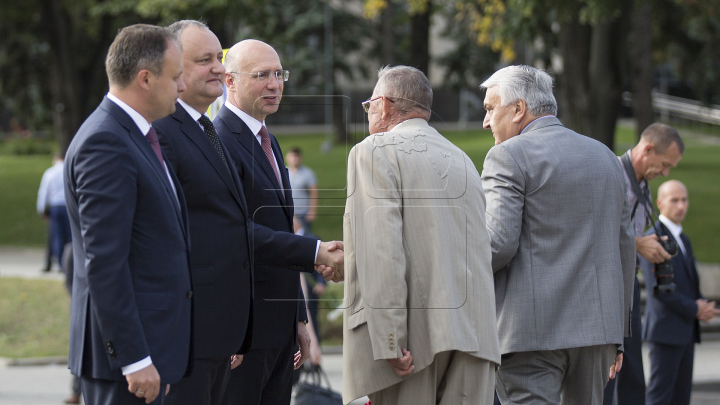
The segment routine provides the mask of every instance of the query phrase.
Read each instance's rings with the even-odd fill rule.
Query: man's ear
[[[224,83],[227,89],[235,89],[234,78],[231,73],[227,72],[225,72],[224,77]]]
[[[389,119],[394,112],[394,109],[392,105],[394,103],[387,98],[388,97],[382,96],[381,119],[384,120],[387,118]]]
[[[522,121],[527,114],[527,105],[525,101],[526,100],[521,99],[514,103],[514,107],[515,111],[512,121],[514,123],[518,123],[522,122]]]
[[[642,150],[644,155],[648,155],[652,152],[654,152],[654,146],[652,143],[648,143],[646,144],[645,144]]]
[[[144,69],[139,72],[138,73],[136,79],[141,88],[145,90],[149,90],[150,88],[150,83],[154,78],[154,74],[152,74],[149,70],[145,69]]]

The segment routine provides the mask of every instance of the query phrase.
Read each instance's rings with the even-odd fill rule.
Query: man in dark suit
[[[65,168],[65,192],[73,239],[74,270],[70,338],[69,367],[74,375],[81,376],[85,404],[121,404],[162,403],[167,385],[177,382],[189,369],[191,350],[191,316],[192,298],[187,217],[183,195],[173,171],[165,163],[154,130],[149,123],[174,112],[176,99],[184,87],[179,49],[169,32],[162,28],[148,25],[133,25],[120,31],[109,49],[106,64],[110,90],[107,96],[79,129],[68,149]]]
[[[283,70],[278,55],[270,45],[255,40],[245,40],[233,46],[226,55],[225,64],[227,70],[225,77],[228,99],[213,122],[235,165],[242,184],[251,220],[274,230],[292,233],[293,204],[290,184],[282,153],[276,139],[266,131],[264,120],[266,116],[277,111],[288,72]],[[293,365],[299,367],[299,352],[294,355],[296,342],[300,342],[302,356],[306,354],[305,343],[308,339],[305,323],[305,313],[298,275],[281,268],[257,264],[255,273],[254,286],[252,346],[240,366],[233,370],[223,403],[248,405],[265,404],[289,404],[290,400]],[[312,252],[308,252],[306,263],[313,263]]]
[[[170,166],[177,175],[187,202],[192,243],[190,255],[194,300],[194,351],[193,374],[174,385],[165,401],[169,404],[207,405],[219,403],[229,379],[232,355],[245,352],[250,347],[253,262],[263,262],[281,268],[312,272],[317,238],[307,238],[284,232],[275,232],[267,228],[250,229],[255,225],[248,221],[248,209],[235,165],[219,138],[210,119],[203,114],[211,103],[223,93],[222,82],[225,69],[222,64],[223,50],[217,37],[201,22],[183,19],[167,28],[177,39],[181,49],[184,70],[182,76],[187,88],[180,96],[174,113],[153,123]],[[319,260],[325,259],[326,242],[321,248]],[[251,260],[251,250],[254,246],[256,255]],[[343,255],[339,249],[334,255]],[[250,231],[254,236],[252,246]]]
[[[679,245],[680,250],[671,260],[674,271],[674,280],[677,294],[660,292],[657,296],[652,293],[656,280],[654,274],[655,265],[645,259],[641,259],[641,267],[645,277],[648,294],[646,310],[646,321],[643,336],[648,342],[650,353],[650,379],[646,399],[648,405],[670,404],[677,405],[689,405],[692,385],[694,350],[695,343],[700,343],[699,321],[707,322],[718,315],[720,311],[715,308],[715,302],[708,302],[703,298],[699,288],[699,280],[695,260],[689,238],[682,230],[682,222],[687,212],[689,203],[687,190],[683,184],[675,179],[662,184],[658,190],[657,205],[661,214],[655,227],[664,227],[665,233],[672,236]],[[648,235],[655,234],[651,227]]]

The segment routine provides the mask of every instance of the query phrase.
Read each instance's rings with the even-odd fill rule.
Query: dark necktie
[[[204,128],[204,131],[222,159],[225,166],[229,169],[225,154],[222,148],[221,142],[212,122],[208,117],[203,114],[198,120]]]
[[[269,162],[272,167],[278,181],[278,185],[282,185],[280,178],[279,172],[272,152],[271,143],[268,132],[265,126],[263,125],[258,134],[261,136],[261,146]]]
[[[163,168],[163,169],[167,170],[165,164],[159,143],[156,132],[151,126],[150,129],[146,135],[146,138]]]

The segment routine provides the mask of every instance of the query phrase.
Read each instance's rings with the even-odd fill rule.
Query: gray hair
[[[679,134],[676,129],[666,124],[654,123],[647,127],[641,134],[641,139],[645,140],[649,143],[653,145],[657,154],[664,154],[673,143],[676,143],[681,154],[684,154],[685,148],[684,144]]]
[[[497,86],[500,98],[501,106],[507,106],[520,100],[524,100],[527,106],[529,113],[535,116],[550,115],[557,115],[557,103],[552,91],[553,83],[553,79],[549,74],[545,72],[526,65],[519,65],[515,66],[509,66],[499,70],[479,86],[486,89]]]
[[[199,28],[210,29],[204,22],[197,20],[179,20],[165,28],[174,36],[175,40],[178,45],[181,52],[183,51],[182,43],[180,39],[181,34],[184,29],[188,27],[193,26]]]
[[[170,41],[175,42],[174,38],[165,28],[144,24],[136,24],[121,29],[118,33],[110,47],[105,61],[106,71],[110,84],[124,88],[128,86],[139,72],[146,69],[158,76],[162,75],[166,50]]]
[[[395,109],[402,113],[407,113],[413,110],[420,109],[430,114],[432,104],[433,92],[429,81],[423,72],[413,67],[399,65],[394,67],[386,66],[378,70],[378,81],[375,87],[375,95],[388,97],[393,100]]]

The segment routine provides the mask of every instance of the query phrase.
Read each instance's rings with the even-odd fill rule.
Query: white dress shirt
[[[248,127],[254,135],[259,144],[262,145],[261,141],[261,137],[259,134],[259,132],[264,125],[265,127],[265,121],[261,122],[230,103],[226,99],[225,106],[237,115]],[[282,177],[279,171],[280,169],[277,158],[275,155],[273,150],[271,148],[271,152],[275,161],[275,165],[278,169],[279,181],[281,190],[283,188]]]
[[[204,132],[205,128],[204,127],[199,121],[199,120],[203,114],[199,112],[182,100],[181,99],[177,99],[177,101],[193,119],[199,125],[200,129]]]
[[[685,257],[687,258],[687,255],[685,247],[680,235],[682,232],[682,224],[677,224],[672,221],[660,213],[659,219],[667,228],[671,233],[674,238],[677,242]]]

